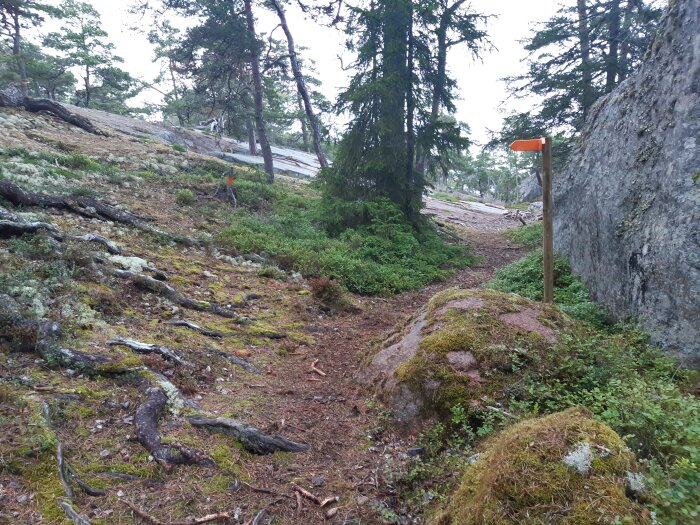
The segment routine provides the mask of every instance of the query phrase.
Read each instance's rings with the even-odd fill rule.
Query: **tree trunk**
[[[578,22],[578,31],[581,59],[582,83],[582,98],[581,102],[584,121],[592,104],[594,95],[592,81],[592,71],[590,57],[590,33],[588,19],[588,9],[586,0],[577,0]]]
[[[21,47],[22,43],[21,30],[21,26],[19,16],[19,12],[17,12],[12,15],[14,32],[13,39],[13,52],[17,65],[20,78],[21,93],[26,97],[28,94],[28,83],[26,69],[26,64],[22,56],[22,51]]]
[[[405,206],[406,190],[405,184],[407,144],[406,122],[407,80],[408,31],[410,26],[410,9],[407,4],[409,0],[386,0],[383,4],[381,25],[383,36],[382,65],[382,95],[379,108],[379,145],[384,174],[379,184],[380,189],[395,202],[403,208]]]
[[[90,107],[91,97],[90,73],[89,67],[86,67],[84,80],[85,94],[85,107],[88,108]]]
[[[629,58],[630,48],[629,44],[631,36],[630,34],[630,30],[632,23],[633,10],[637,3],[635,0],[628,0],[626,6],[622,30],[621,39],[618,78],[618,83],[626,79],[629,72]]]
[[[314,150],[322,168],[328,167],[328,162],[322,149],[318,121],[314,113],[295,48],[293,37],[289,29],[284,11],[279,0],[272,0],[272,4],[277,12],[281,25],[287,40],[291,67],[297,86],[298,91],[303,101],[306,114],[312,129],[312,135]]]
[[[302,138],[304,151],[308,152],[310,151],[309,146],[308,133],[307,120],[304,111],[304,107],[301,95],[297,94],[297,100],[298,106],[300,113],[300,121],[302,132]]]
[[[407,64],[406,69],[407,74],[406,93],[406,118],[407,138],[406,143],[407,147],[406,170],[406,191],[404,209],[404,213],[409,217],[414,217],[415,163],[415,131],[414,126],[415,104],[413,89],[413,73],[414,51],[413,22],[412,3],[409,15]]]
[[[274,183],[274,168],[271,148],[267,136],[265,124],[263,116],[263,85],[259,59],[259,52],[257,38],[255,30],[255,23],[252,8],[252,0],[244,0],[246,17],[251,49],[251,64],[254,92],[255,119],[258,137],[264,161],[264,166],[267,177],[267,183]]]
[[[254,122],[250,119],[246,119],[246,129],[248,137],[248,141],[249,151],[251,155],[257,155],[257,147],[255,131]]]
[[[606,62],[606,85],[605,89],[606,93],[610,93],[614,89],[617,84],[619,69],[619,57],[620,35],[621,19],[620,0],[612,0],[609,15],[608,34],[608,54]]]

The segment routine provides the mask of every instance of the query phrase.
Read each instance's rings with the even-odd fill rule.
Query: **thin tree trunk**
[[[609,16],[609,37],[608,54],[606,62],[606,93],[609,93],[616,87],[619,69],[619,57],[620,35],[621,17],[620,0],[612,0]]]
[[[408,217],[413,217],[414,213],[415,167],[415,133],[414,126],[415,104],[413,89],[413,72],[414,50],[413,25],[413,10],[411,3],[410,20],[408,30],[408,40],[407,63],[406,70],[407,74],[406,91],[406,106],[407,138],[406,143],[407,147],[406,170],[406,191],[404,211]]]
[[[303,101],[306,114],[312,129],[312,137],[314,150],[318,159],[320,166],[324,168],[328,167],[328,162],[321,146],[321,141],[318,120],[315,115],[301,69],[294,43],[293,37],[289,29],[284,11],[279,0],[272,0],[272,4],[277,12],[281,25],[287,40],[291,66],[292,70],[297,86],[298,91]]]
[[[621,82],[626,79],[629,73],[629,45],[631,36],[630,34],[630,30],[632,23],[633,10],[637,2],[633,0],[628,0],[626,6],[621,36],[622,41],[620,47],[620,56],[619,63],[618,82]]]
[[[267,175],[267,183],[274,183],[274,168],[271,147],[267,137],[265,122],[263,116],[263,85],[259,59],[259,52],[254,19],[252,8],[252,0],[244,0],[246,18],[249,37],[251,44],[251,64],[254,92],[255,121],[262,154],[264,161],[264,168]]]
[[[297,100],[298,106],[300,113],[300,122],[302,130],[302,138],[304,151],[309,152],[309,146],[308,133],[307,120],[304,113],[304,107],[301,95],[297,94]]]
[[[85,75],[84,79],[85,93],[85,107],[88,108],[90,107],[91,97],[90,73],[89,67],[86,67]]]
[[[592,73],[590,55],[590,33],[588,21],[588,9],[586,0],[577,0],[578,20],[578,33],[581,57],[582,83],[582,101],[581,101],[583,117],[585,121],[593,101],[593,96]]]
[[[246,128],[248,139],[249,153],[254,156],[257,155],[257,148],[255,132],[255,128],[253,120],[247,118],[246,123]]]
[[[26,64],[22,56],[22,51],[21,47],[22,43],[21,30],[21,26],[19,18],[19,12],[12,14],[14,31],[13,40],[13,52],[17,65],[20,78],[21,93],[26,97],[28,94],[28,85],[26,69]]]

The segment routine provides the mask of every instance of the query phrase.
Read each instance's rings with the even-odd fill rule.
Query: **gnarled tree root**
[[[153,353],[160,355],[165,359],[173,362],[179,365],[186,366],[190,364],[182,358],[175,352],[166,346],[144,343],[130,339],[118,338],[116,339],[107,341],[107,344],[111,346],[125,346],[138,353],[146,354]]]
[[[213,461],[202,452],[177,444],[163,444],[158,429],[159,422],[167,405],[168,398],[162,388],[152,387],[147,390],[147,400],[137,408],[134,418],[134,424],[136,431],[136,439],[153,457],[156,461],[167,468],[171,468],[174,465],[214,465]]]
[[[61,328],[59,324],[53,321],[38,321],[25,319],[20,313],[19,308],[15,300],[8,295],[0,294],[0,340],[5,340],[14,348],[19,351],[34,352],[43,358],[49,366],[70,368],[88,375],[108,375],[128,372],[134,369],[122,366],[118,362],[102,356],[97,356],[63,347],[58,343],[61,336]]]
[[[188,298],[171,286],[166,283],[145,275],[124,270],[114,270],[114,275],[123,278],[129,279],[138,287],[161,296],[182,307],[193,310],[210,312],[226,318],[236,318],[237,314],[217,304],[204,301],[198,301]]]
[[[67,196],[40,194],[24,190],[14,183],[9,181],[0,181],[0,196],[15,206],[31,206],[63,210],[77,214],[84,217],[114,222],[131,226],[145,232],[165,237],[175,242],[189,246],[201,245],[199,241],[166,233],[146,223],[145,219],[127,211],[122,210],[95,199],[83,196]]]
[[[240,442],[246,450],[254,454],[263,455],[269,454],[280,451],[293,452],[302,452],[308,450],[309,446],[305,444],[297,443],[280,436],[264,434],[256,428],[234,419],[218,417],[206,417],[202,415],[190,416],[186,418],[192,426],[202,427],[231,436]]]
[[[40,231],[46,231],[57,234],[58,232],[57,228],[51,224],[40,222],[25,222],[6,220],[0,220],[0,239],[6,239],[31,233],[36,233]]]
[[[29,112],[36,113],[44,111],[53,115],[56,117],[89,133],[102,136],[107,136],[107,134],[99,129],[87,118],[71,112],[64,106],[54,101],[47,99],[37,99],[26,96],[16,96],[10,93],[0,92],[0,107],[22,107]]]

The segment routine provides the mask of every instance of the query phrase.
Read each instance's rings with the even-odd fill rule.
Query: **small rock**
[[[102,450],[100,453],[100,457],[105,458],[110,456],[110,452],[107,450]]]
[[[122,490],[118,490],[116,494],[120,498],[124,496],[124,492]]]
[[[406,454],[409,456],[419,456],[424,454],[426,450],[422,447],[412,447],[406,450]]]
[[[16,501],[21,504],[26,502],[29,498],[29,496],[25,494],[24,494],[17,497]]]
[[[321,487],[325,482],[325,478],[323,475],[320,475],[312,477],[311,483],[313,487]]]

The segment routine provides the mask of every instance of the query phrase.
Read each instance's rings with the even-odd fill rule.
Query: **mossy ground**
[[[486,443],[474,464],[467,468],[459,487],[452,497],[447,509],[431,521],[431,525],[591,525],[609,523],[650,524],[649,514],[640,503],[626,495],[627,474],[636,472],[635,457],[616,433],[605,425],[592,419],[590,412],[575,408],[538,419],[527,420],[513,426]],[[593,458],[588,469],[583,473],[564,462],[564,458],[583,443],[591,453]]]

